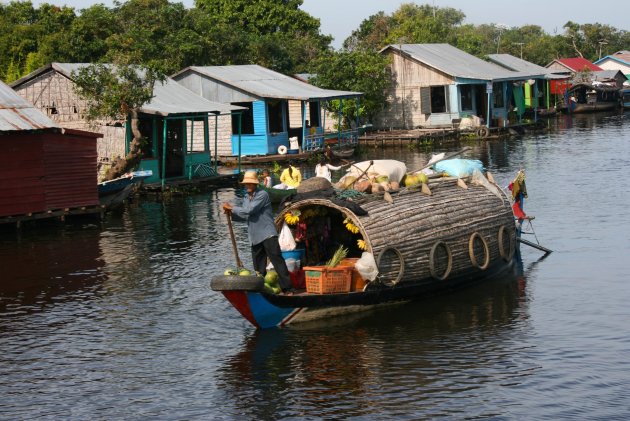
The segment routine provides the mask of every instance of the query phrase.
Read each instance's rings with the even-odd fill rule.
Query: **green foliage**
[[[72,75],[78,95],[87,101],[86,115],[88,119],[94,119],[108,117],[113,119],[122,120],[126,119],[129,113],[139,108],[153,97],[153,88],[155,83],[165,80],[165,75],[155,68],[137,66],[126,63],[121,63],[116,65],[95,64],[82,67]]]
[[[316,76],[311,82],[317,86],[327,89],[335,89],[348,91],[363,92],[365,96],[359,100],[344,100],[342,112],[343,116],[343,122],[346,127],[359,116],[371,121],[376,112],[380,110],[385,100],[385,89],[389,82],[389,75],[387,71],[388,58],[375,52],[369,51],[343,51],[339,52],[330,52],[322,56],[313,63]],[[336,100],[328,103],[328,110],[339,117],[340,107],[340,101]]]

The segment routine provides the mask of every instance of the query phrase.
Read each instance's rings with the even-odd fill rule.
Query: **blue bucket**
[[[302,261],[305,255],[305,249],[294,249],[296,250],[286,251],[281,251],[281,253],[282,257],[286,260],[291,258]]]

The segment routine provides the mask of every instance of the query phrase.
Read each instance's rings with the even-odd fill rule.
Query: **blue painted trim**
[[[284,319],[296,309],[292,308],[280,308],[268,302],[263,295],[257,292],[248,292],[247,297],[249,304],[250,310],[256,321],[261,328],[269,328],[279,326]]]

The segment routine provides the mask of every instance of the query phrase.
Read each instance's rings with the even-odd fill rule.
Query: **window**
[[[283,109],[283,102],[279,100],[268,100],[267,104],[267,108],[269,127],[269,133],[275,133],[284,132],[283,115],[282,111]]]
[[[473,94],[472,85],[460,85],[461,108],[462,111],[469,111],[473,110]]]
[[[241,134],[254,134],[253,102],[248,102],[246,103],[232,103],[232,105],[245,107],[248,109],[241,112]],[[239,133],[239,117],[238,113],[234,113],[231,117],[232,117],[232,133],[236,135]]]
[[[493,83],[493,107],[496,108],[503,108],[504,106],[503,84],[504,83]]]
[[[447,112],[447,102],[446,91],[445,86],[435,86],[430,88],[431,102],[431,113],[443,113]]]
[[[319,103],[315,101],[311,101],[313,102],[309,102],[309,119],[310,127],[318,127],[320,126],[320,122]]]

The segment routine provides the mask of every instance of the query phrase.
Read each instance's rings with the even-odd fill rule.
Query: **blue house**
[[[348,91],[326,90],[271,70],[258,65],[232,65],[230,66],[194,66],[186,68],[172,76],[174,80],[207,100],[246,108],[243,112],[233,115],[230,148],[231,154],[236,156],[247,155],[274,155],[288,150],[305,152],[317,150],[323,147],[326,138],[324,105],[325,101],[360,98],[361,93]],[[357,129],[336,132],[338,144],[357,143]]]

